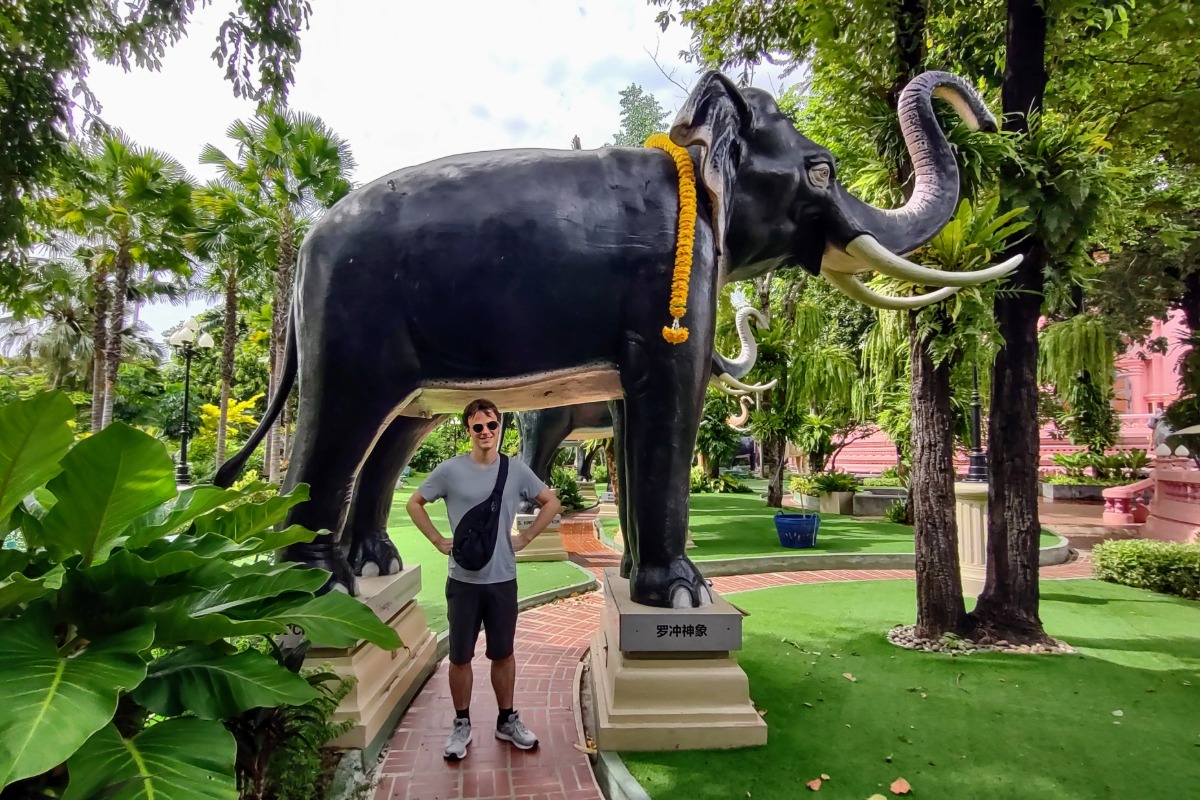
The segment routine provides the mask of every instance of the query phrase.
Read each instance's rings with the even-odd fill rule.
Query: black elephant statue
[[[279,413],[299,376],[298,416],[284,489],[306,482],[311,496],[291,510],[286,522],[327,531],[310,544],[292,546],[283,556],[330,570],[332,586],[355,591],[350,558],[381,573],[399,562],[394,548],[375,527],[403,465],[436,422],[483,395],[507,412],[612,400],[614,435],[619,444],[618,491],[628,509],[626,535],[631,551],[630,590],[635,602],[663,607],[704,604],[711,598],[703,576],[686,556],[690,466],[712,354],[718,291],[722,284],[793,266],[824,276],[851,297],[887,308],[915,307],[1009,272],[1019,260],[968,274],[923,268],[900,257],[934,237],[955,211],[959,183],[956,159],[933,113],[932,96],[943,96],[971,126],[995,128],[994,120],[970,85],[949,73],[929,72],[911,80],[898,101],[903,134],[916,171],[912,197],[899,209],[881,209],[855,199],[838,181],[831,152],[802,135],[766,91],[740,88],[723,75],[710,71],[698,81],[670,129],[673,147],[582,150],[514,150],[458,155],[399,170],[352,191],[313,225],[300,249],[292,310],[278,391],[245,448],[222,467],[215,481],[228,485]],[[870,291],[855,276],[871,270],[942,289],[917,297],[886,297]],[[672,317],[690,332],[686,341],[665,325]],[[694,221],[680,209],[683,198],[695,203]],[[694,192],[685,179],[694,170]]]
[[[613,418],[607,401],[525,411],[518,414],[518,427],[520,434],[520,459],[542,480],[548,482],[556,452],[569,437],[582,440],[612,437]],[[757,344],[750,326],[752,318],[761,326],[767,325],[767,318],[754,307],[744,306],[736,311],[734,324],[740,341],[740,351],[736,357],[726,358],[714,349],[710,384],[718,390],[744,399],[747,394],[773,388],[775,381],[759,385],[749,385],[741,381],[752,369],[757,357]],[[585,455],[580,447],[577,469],[581,478],[585,478],[584,467],[588,466],[596,451]],[[525,502],[520,510],[527,513],[533,510],[533,503]]]

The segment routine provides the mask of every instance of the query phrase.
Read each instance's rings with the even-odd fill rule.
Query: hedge
[[[1193,599],[1200,599],[1200,545],[1135,539],[1104,542],[1095,546],[1092,552],[1093,572],[1096,578],[1112,582]]]

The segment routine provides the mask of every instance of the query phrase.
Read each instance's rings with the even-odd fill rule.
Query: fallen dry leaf
[[[810,781],[805,785],[810,789],[815,792],[820,790],[822,783],[821,779],[817,778]]]
[[[890,785],[890,791],[895,795],[903,795],[911,793],[911,785],[903,778],[898,778]]]
[[[857,680],[851,673],[847,672],[848,673],[843,673],[843,677],[848,680],[852,682],[856,682]]]
[[[590,755],[594,755],[596,751],[595,747],[591,747],[582,745],[577,742],[571,743],[575,749],[582,753]]]
[[[824,781],[826,781],[830,780],[830,776],[827,774],[823,774],[819,777]]]
[[[1113,711],[1112,712],[1112,716],[1117,717],[1123,717],[1123,711],[1121,710],[1115,710]]]
[[[769,712],[765,709],[757,709],[757,712],[760,717],[763,717]]]
[[[886,799],[883,795],[877,794],[873,794],[868,800],[886,800]]]

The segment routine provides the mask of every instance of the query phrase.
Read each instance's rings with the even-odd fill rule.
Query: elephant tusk
[[[868,288],[856,276],[830,271],[824,275],[834,286],[851,299],[869,306],[886,310],[911,310],[935,303],[950,297],[959,290],[955,287],[942,288],[928,294],[906,297],[891,296],[880,294]]]
[[[757,344],[749,323],[751,317],[757,321],[760,327],[767,327],[769,323],[766,317],[757,309],[750,306],[745,306],[738,309],[735,318],[735,327],[740,341],[740,352],[735,358],[727,358],[716,352],[714,361],[717,366],[714,371],[728,373],[739,379],[745,376],[753,369],[757,356]]]
[[[727,386],[719,380],[713,379],[710,383],[711,386],[718,391],[729,396],[737,398],[742,398],[751,392],[745,391],[737,391]]]
[[[733,388],[741,391],[745,393],[755,393],[765,391],[771,389],[778,383],[778,379],[774,379],[765,384],[748,385],[726,373],[719,376],[720,381]]]
[[[976,285],[1005,276],[1018,267],[1024,256],[1015,256],[994,267],[970,272],[954,272],[920,266],[891,252],[870,235],[864,234],[857,237],[846,246],[846,253],[864,263],[865,267],[895,278],[918,284],[948,287],[962,287]]]
[[[750,412],[749,406],[747,398],[743,395],[740,399],[740,414],[737,416],[732,416],[726,419],[728,426],[733,429],[740,432],[745,432],[744,428],[739,426],[745,426],[749,420]]]

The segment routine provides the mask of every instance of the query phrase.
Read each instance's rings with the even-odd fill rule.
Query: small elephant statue
[[[702,605],[711,600],[704,577],[686,556],[689,472],[713,351],[718,292],[724,284],[787,268],[808,269],[856,300],[888,308],[911,308],[941,300],[958,289],[1006,275],[1021,259],[977,272],[957,273],[921,267],[901,257],[931,239],[951,218],[958,199],[958,166],[931,107],[934,94],[945,97],[970,126],[995,129],[995,121],[970,85],[950,73],[929,72],[912,79],[898,101],[902,130],[915,170],[914,191],[902,208],[880,209],[857,199],[840,184],[832,154],[800,133],[769,94],[710,71],[698,81],[668,133],[696,176],[696,216],[690,238],[690,270],[676,279],[682,184],[676,157],[660,148],[604,148],[596,150],[512,150],[458,155],[395,171],[349,193],[312,226],[300,249],[279,390],[245,448],[221,467],[215,482],[228,486],[280,412],[294,383],[299,380],[297,424],[284,489],[308,483],[310,499],[292,509],[286,522],[329,532],[286,551],[285,557],[330,570],[332,584],[354,592],[355,576],[347,555],[382,572],[400,563],[392,543],[379,539],[377,525],[401,468],[435,424],[482,395],[507,412],[611,400],[618,451],[618,493],[628,507],[629,581],[633,601],[659,607]],[[869,270],[941,289],[919,297],[889,297],[872,292],[856,276]],[[685,342],[663,335],[668,310],[691,331]],[[686,309],[676,314],[675,291],[686,290]]]

